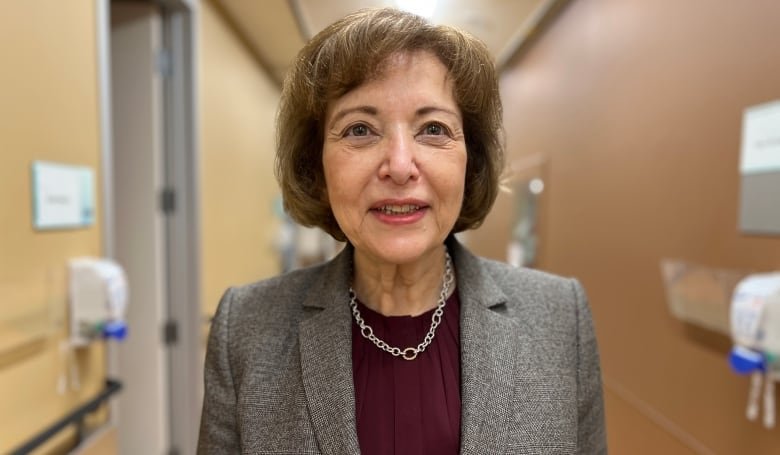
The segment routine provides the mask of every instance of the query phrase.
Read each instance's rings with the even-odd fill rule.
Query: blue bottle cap
[[[121,321],[112,321],[106,323],[103,330],[104,337],[108,338],[112,338],[120,341],[125,339],[127,335],[127,326],[125,322]]]
[[[734,371],[739,374],[749,374],[755,371],[765,371],[765,363],[763,355],[759,352],[748,349],[741,346],[736,346],[731,350],[729,357],[729,363]]]

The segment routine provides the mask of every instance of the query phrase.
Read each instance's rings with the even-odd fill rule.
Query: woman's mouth
[[[405,204],[401,205],[383,205],[379,207],[372,209],[387,215],[407,215],[419,211],[422,207],[418,205],[414,204]]]
[[[370,210],[379,221],[391,225],[407,225],[416,223],[424,218],[430,206],[419,200],[411,199],[405,200],[391,200],[379,201],[372,206]]]

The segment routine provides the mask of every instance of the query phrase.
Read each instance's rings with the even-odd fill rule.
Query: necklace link
[[[436,329],[441,323],[447,298],[454,279],[451,257],[445,248],[445,269],[442,282],[442,286],[436,308],[431,319],[431,325],[422,342],[415,347],[408,347],[402,350],[401,348],[391,346],[374,335],[372,327],[363,320],[357,305],[357,297],[352,287],[349,288],[349,293],[350,299],[349,303],[353,315],[360,329],[360,334],[381,349],[397,357],[401,357],[405,360],[413,360],[428,347],[434,338]]]

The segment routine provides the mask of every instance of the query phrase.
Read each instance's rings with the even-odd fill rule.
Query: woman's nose
[[[419,170],[417,166],[415,153],[417,144],[412,137],[408,137],[403,134],[394,134],[387,138],[384,153],[384,158],[380,170],[380,178],[390,178],[395,184],[403,184],[410,180],[416,180],[419,176]]]

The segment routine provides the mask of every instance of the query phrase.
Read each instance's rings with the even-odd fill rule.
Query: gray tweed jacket
[[[205,367],[205,391],[198,454],[358,454],[351,356],[351,314],[347,303],[352,251],[349,247],[331,262],[246,286],[228,290],[221,301],[211,329]],[[447,242],[455,267],[461,308],[462,404],[461,454],[606,454],[604,418],[599,361],[589,308],[581,286],[576,281],[526,269],[519,269],[474,256],[452,238]]]

